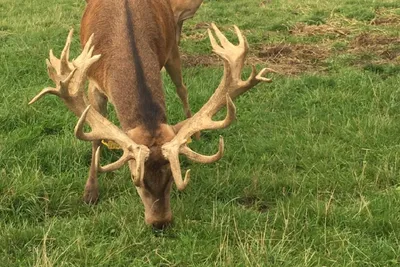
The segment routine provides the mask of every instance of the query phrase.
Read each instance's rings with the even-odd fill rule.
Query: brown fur
[[[200,6],[202,4],[203,0],[170,0],[171,6],[173,10],[175,19],[175,22],[177,26],[176,35],[176,39],[179,44],[183,23],[184,21],[193,17],[195,13]]]

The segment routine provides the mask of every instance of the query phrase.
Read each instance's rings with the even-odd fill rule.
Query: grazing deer
[[[189,170],[182,179],[179,154],[183,154],[191,160],[201,163],[212,163],[222,158],[224,145],[220,136],[218,152],[211,156],[201,155],[191,150],[187,145],[187,140],[194,134],[202,130],[226,128],[235,118],[236,110],[232,100],[260,82],[272,82],[263,75],[273,70],[264,68],[257,74],[254,65],[250,77],[242,82],[241,75],[248,47],[247,42],[237,27],[235,29],[239,42],[237,46],[230,43],[214,24],[208,31],[213,51],[224,60],[224,75],[220,84],[208,101],[194,116],[190,117],[187,101],[186,89],[180,92],[182,85],[173,11],[168,0],[89,0],[81,25],[81,43],[85,44],[82,52],[73,62],[69,61],[69,50],[72,38],[72,29],[68,36],[66,44],[58,60],[51,51],[47,66],[49,77],[56,83],[56,88],[45,88],[31,100],[30,105],[46,94],[53,94],[61,98],[65,104],[79,119],[74,131],[77,138],[92,142],[92,159],[88,179],[85,187],[84,200],[89,203],[96,202],[98,198],[97,173],[116,170],[128,162],[133,182],[145,206],[145,222],[156,228],[162,228],[171,222],[170,192],[173,181],[179,191],[185,189],[190,179]],[[174,126],[167,123],[165,101],[160,72],[164,65],[177,85],[188,118]],[[118,144],[123,151],[123,155],[115,162],[104,166],[100,166],[100,140],[111,140]],[[108,100],[114,105],[121,129],[106,119],[106,104]],[[226,119],[213,122],[212,117],[226,105],[227,109]],[[91,132],[84,132],[83,127],[86,122],[91,128]],[[85,91],[85,81],[89,80],[88,97]],[[220,44],[215,40],[214,33],[218,37]]]

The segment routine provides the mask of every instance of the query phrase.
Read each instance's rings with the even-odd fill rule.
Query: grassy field
[[[28,101],[42,88],[50,85],[44,62],[51,47],[59,54],[71,26],[78,30],[85,2],[81,0],[61,0],[54,3],[43,0],[1,0],[0,5],[0,266],[400,266],[400,82],[400,2],[396,0],[324,0],[314,1],[238,0],[232,1],[206,0],[195,18],[185,25],[181,47],[184,64],[184,78],[189,89],[193,110],[199,109],[220,82],[223,64],[212,55],[206,30],[213,20],[233,40],[232,24],[236,24],[242,29],[250,43],[249,62],[274,68],[278,71],[273,83],[260,85],[237,100],[238,120],[228,129],[203,133],[201,140],[193,142],[192,147],[204,153],[214,152],[220,133],[225,137],[226,154],[217,164],[203,165],[183,161],[182,168],[192,168],[192,180],[185,192],[172,191],[172,203],[175,220],[174,226],[163,233],[154,234],[144,223],[143,207],[129,176],[127,168],[100,177],[101,200],[97,206],[89,206],[82,203],[81,198],[90,160],[90,144],[77,140],[72,133],[77,120],[56,97],[47,97],[33,106],[27,106]],[[182,109],[170,80],[164,77],[170,123],[183,119]],[[75,56],[80,50],[76,35],[72,49]],[[109,160],[116,157],[115,152],[107,152]]]

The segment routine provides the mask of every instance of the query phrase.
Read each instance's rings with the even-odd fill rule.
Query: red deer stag
[[[257,74],[254,65],[249,79],[242,81],[241,76],[248,47],[247,42],[237,27],[235,29],[239,42],[237,46],[230,43],[214,24],[208,31],[213,51],[224,60],[224,73],[222,81],[208,102],[191,118],[187,103],[186,89],[180,92],[186,113],[189,118],[173,126],[167,123],[165,102],[160,70],[164,65],[180,91],[182,83],[173,11],[168,0],[89,0],[81,25],[81,43],[85,44],[82,52],[74,61],[69,61],[69,52],[72,36],[72,29],[59,59],[51,52],[47,65],[49,77],[56,83],[56,88],[46,88],[30,101],[30,105],[46,94],[53,94],[61,98],[66,106],[80,118],[75,128],[75,136],[81,140],[92,141],[92,160],[88,179],[85,187],[84,200],[89,203],[96,202],[98,198],[97,173],[116,170],[128,162],[133,182],[145,206],[145,222],[156,228],[163,228],[171,222],[170,193],[173,180],[178,190],[184,190],[189,181],[189,170],[182,179],[179,154],[183,154],[191,160],[201,163],[213,163],[223,156],[223,138],[219,139],[219,150],[215,155],[207,156],[196,153],[187,146],[187,140],[194,134],[202,130],[226,128],[235,118],[235,107],[232,100],[260,82],[272,82],[263,75],[273,70],[264,68]],[[99,165],[101,140],[112,140],[122,148],[124,154],[117,161],[104,166]],[[108,100],[113,104],[122,129],[116,126],[106,119],[106,104]],[[213,122],[212,117],[226,105],[227,109],[226,119]],[[83,126],[86,122],[91,128],[91,132],[83,132]],[[85,91],[85,81],[89,80],[88,97]],[[215,40],[214,33],[218,37],[220,44]]]

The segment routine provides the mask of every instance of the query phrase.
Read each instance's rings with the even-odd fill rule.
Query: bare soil
[[[347,35],[351,33],[351,28],[338,25],[335,25],[332,21],[331,23],[319,25],[308,25],[304,23],[298,23],[289,31],[292,35],[301,36],[306,36],[327,35],[333,35],[339,37],[347,36]]]
[[[256,47],[252,47],[250,54],[247,60],[249,64],[262,64],[274,69],[278,72],[284,74],[295,75],[307,72],[320,72],[325,70],[327,65],[326,60],[339,54],[344,54],[355,55],[357,59],[351,62],[350,65],[361,67],[367,64],[375,63],[380,64],[396,64],[400,63],[400,35],[392,36],[382,31],[360,32],[359,27],[351,26],[343,26],[338,23],[331,22],[323,25],[308,25],[301,23],[297,24],[290,30],[290,34],[297,36],[324,36],[319,43],[307,44],[297,44],[285,43],[260,45]],[[182,58],[184,65],[189,66],[207,66],[222,65],[222,63],[216,55],[191,55],[183,53]],[[383,16],[379,15],[369,23],[376,25],[390,25],[400,23],[400,16]],[[195,35],[187,38],[194,39],[202,39],[207,37],[204,35]],[[209,25],[205,23],[197,26],[200,29],[207,28]],[[343,44],[339,51],[334,45],[339,42]]]
[[[394,10],[390,9],[384,9],[384,8],[376,11],[376,15],[375,18],[370,21],[371,26],[372,25],[387,26],[398,26],[400,22],[400,16],[396,14],[393,14]]]

